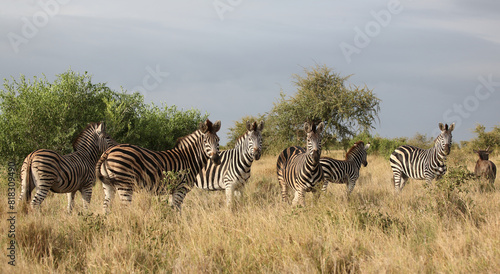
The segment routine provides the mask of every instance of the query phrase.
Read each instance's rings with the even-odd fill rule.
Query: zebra
[[[361,164],[365,167],[368,165],[367,158],[367,154],[366,150],[370,147],[369,143],[365,145],[363,141],[358,141],[347,152],[344,160],[338,160],[327,157],[320,157],[320,163],[323,171],[324,181],[322,191],[326,191],[329,182],[332,183],[346,184],[347,188],[347,194],[349,195],[354,188],[360,172]]]
[[[174,186],[169,191],[171,206],[180,212],[182,203],[185,196],[190,190],[196,179],[196,175],[207,163],[210,158],[216,164],[220,164],[219,147],[219,137],[215,134],[219,131],[221,124],[220,120],[213,123],[208,119],[204,122],[200,123],[199,128],[189,135],[179,138],[174,148],[166,151],[155,151],[129,144],[121,144],[107,150],[101,157],[95,167],[98,180],[102,182],[105,196],[103,204],[104,213],[109,213],[109,207],[117,189],[121,202],[127,204],[131,203],[134,188],[142,188],[159,195],[167,188],[162,181],[165,176],[164,172],[171,171],[178,172],[185,171],[180,176],[180,182]]]
[[[250,177],[250,172],[251,166],[254,160],[259,160],[261,156],[262,146],[262,133],[264,122],[262,121],[259,123],[255,122],[251,123],[247,121],[246,126],[247,132],[238,139],[233,149],[223,151],[220,153],[221,161],[221,165],[216,165],[210,162],[197,174],[195,185],[199,188],[206,190],[225,190],[226,198],[226,207],[231,207],[234,195],[239,197],[244,186]]]
[[[282,200],[287,203],[288,197],[287,191],[289,187],[295,191],[295,195],[292,202],[292,206],[300,205],[304,207],[305,203],[304,198],[305,192],[316,192],[316,184],[323,179],[323,172],[319,161],[321,154],[321,134],[325,124],[322,122],[317,125],[306,122],[304,125],[304,129],[307,135],[307,149],[297,146],[289,147],[282,151],[278,157],[277,162],[277,171],[278,181],[281,187]]]
[[[67,193],[68,201],[67,212],[71,213],[74,203],[74,198],[77,191],[81,192],[84,208],[87,209],[91,199],[93,186],[95,181],[95,165],[103,152],[107,149],[116,145],[116,141],[106,134],[104,123],[90,123],[79,135],[73,143],[74,152],[66,155],[61,155],[54,151],[47,149],[40,149],[31,153],[24,159],[21,171],[21,193],[18,200],[28,202],[31,198],[31,193],[36,186],[36,193],[31,203],[32,208],[37,209],[46,197],[49,190],[56,193]]]
[[[439,129],[442,131],[434,141],[434,146],[428,149],[423,149],[408,145],[398,147],[390,156],[390,164],[392,169],[394,186],[396,191],[401,191],[407,182],[408,178],[412,178],[418,180],[425,180],[427,184],[430,184],[432,180],[441,178],[447,172],[446,161],[446,157],[450,153],[452,141],[452,132],[455,126],[454,123],[449,126],[446,124],[439,123]]]

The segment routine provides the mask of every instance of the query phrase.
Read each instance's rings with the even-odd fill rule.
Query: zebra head
[[[363,141],[358,141],[350,148],[346,154],[346,160],[349,161],[355,161],[359,167],[360,166],[363,165],[365,168],[368,164],[367,159],[367,154],[366,150],[370,147],[370,143],[369,143],[365,145]]]
[[[91,123],[87,125],[87,126],[73,142],[73,147],[75,151],[89,151],[89,149],[97,152],[101,154],[109,148],[118,144],[108,135],[105,130],[105,125],[102,121],[101,123]]]
[[[202,134],[203,143],[205,155],[210,159],[217,165],[221,163],[219,152],[219,138],[216,133],[220,130],[221,124],[220,119],[213,123],[208,119],[200,124],[199,129]]]
[[[442,123],[439,123],[439,128],[441,131],[440,135],[436,138],[435,145],[439,150],[439,151],[443,151],[445,155],[449,155],[451,148],[452,140],[452,136],[451,132],[453,131],[455,124],[456,123],[452,123],[449,127],[448,124],[443,125]]]
[[[324,126],[323,122],[317,125],[315,123],[311,124],[307,122],[305,122],[304,127],[304,129],[307,135],[307,153],[312,157],[313,163],[314,164],[320,163],[319,162],[319,161],[321,153],[321,134],[323,130]]]
[[[97,124],[97,128],[95,130],[97,137],[97,144],[100,152],[102,153],[108,149],[109,148],[116,146],[118,143],[113,139],[106,133],[105,122],[100,122],[102,123]]]
[[[253,157],[255,160],[259,160],[261,156],[262,148],[262,132],[264,124],[263,120],[259,123],[255,122],[251,123],[248,120],[246,124],[248,137],[247,136],[248,142],[248,151],[249,155]]]

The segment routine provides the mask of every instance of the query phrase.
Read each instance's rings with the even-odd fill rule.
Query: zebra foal
[[[367,158],[367,154],[366,150],[370,147],[369,143],[365,145],[363,141],[358,141],[347,152],[344,160],[338,160],[327,157],[320,157],[320,163],[323,171],[324,181],[322,191],[326,191],[328,183],[346,184],[347,188],[347,194],[350,194],[354,188],[360,172],[361,164],[365,167],[368,165]]]
[[[305,206],[304,198],[305,192],[316,192],[315,186],[323,177],[323,173],[319,162],[321,154],[321,133],[324,127],[323,121],[319,125],[304,123],[304,129],[307,135],[306,140],[307,148],[295,146],[287,148],[280,153],[277,160],[277,171],[278,181],[281,187],[282,200],[286,202],[288,198],[288,188],[292,188],[295,192],[294,198],[291,204],[294,206],[298,204]]]
[[[170,194],[171,206],[175,208],[180,212],[182,202],[196,180],[196,175],[207,163],[210,158],[216,164],[220,164],[219,149],[219,137],[215,134],[219,131],[221,124],[219,120],[213,123],[208,119],[204,122],[200,123],[199,128],[192,133],[179,139],[173,149],[162,151],[154,151],[134,145],[126,144],[118,145],[106,151],[100,158],[95,167],[97,178],[102,182],[105,195],[103,206],[106,214],[117,190],[122,203],[131,204],[134,188],[141,188],[160,195],[165,189],[162,180],[164,176],[163,171],[186,171],[185,175],[181,175],[181,182],[175,186]]]
[[[197,175],[195,185],[199,188],[206,190],[225,190],[226,196],[226,207],[232,206],[233,196],[240,196],[244,185],[250,177],[251,166],[254,160],[260,160],[262,149],[262,133],[264,122],[259,123],[255,122],[251,123],[247,121],[246,127],[248,131],[237,140],[234,148],[220,152],[221,164],[219,165],[209,162],[201,170]]]
[[[32,208],[37,208],[45,199],[49,190],[58,193],[68,193],[68,213],[71,213],[74,203],[74,197],[77,191],[81,192],[82,197],[84,204],[84,208],[87,209],[91,199],[93,186],[95,181],[95,166],[102,153],[107,149],[117,144],[105,131],[105,127],[104,123],[91,123],[83,130],[73,143],[74,152],[66,155],[61,155],[54,151],[46,149],[40,149],[33,152],[28,155],[23,162],[21,170],[21,188],[20,200],[28,202],[31,198],[32,191],[36,187],[36,193],[31,203]]]
[[[392,169],[394,186],[396,191],[401,191],[407,182],[408,178],[412,178],[418,180],[425,180],[427,184],[430,184],[432,180],[436,178],[438,179],[445,174],[447,170],[446,163],[446,157],[450,153],[452,141],[452,132],[455,125],[454,123],[449,126],[446,124],[439,123],[439,128],[441,132],[434,141],[434,146],[428,149],[423,149],[408,145],[400,146],[390,155],[390,164]]]

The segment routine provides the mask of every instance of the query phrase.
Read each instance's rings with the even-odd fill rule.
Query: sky
[[[324,0],[302,1],[290,0],[264,1],[235,0],[147,1],[5,0],[0,3],[0,78],[46,76],[50,80],[70,69],[78,73],[90,72],[93,83],[104,83],[115,91],[141,92],[148,103],[175,105],[183,110],[198,109],[213,121],[222,120],[221,145],[226,142],[229,128],[246,116],[257,116],[270,111],[282,91],[292,97],[296,92],[292,74],[304,75],[304,70],[319,65],[325,65],[344,76],[350,75],[349,84],[369,87],[381,101],[379,118],[372,133],[385,137],[411,137],[418,133],[433,137],[439,134],[438,123],[457,123],[452,137],[455,141],[468,140],[475,137],[473,130],[477,124],[485,125],[487,132],[500,123],[500,1],[490,0],[468,1],[393,0],[385,1],[328,1]]]

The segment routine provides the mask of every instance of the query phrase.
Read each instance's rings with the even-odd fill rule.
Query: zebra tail
[[[101,156],[96,165],[95,174],[95,181],[94,185],[98,182],[103,182],[104,176],[101,172],[101,167],[105,160],[106,161],[107,159],[109,154],[109,150],[106,150]]]
[[[29,154],[25,159],[22,166],[21,171],[21,193],[19,199],[22,203],[24,201],[28,203],[31,198],[31,193],[35,186],[31,169],[33,157],[31,156],[34,154]]]

